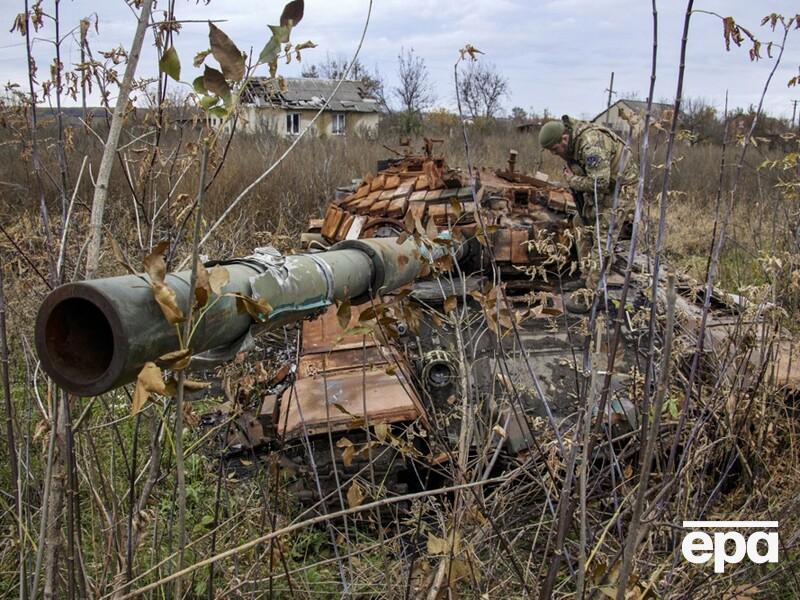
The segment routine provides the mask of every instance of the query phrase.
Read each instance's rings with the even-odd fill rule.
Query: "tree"
[[[376,98],[384,109],[388,109],[385,95],[383,78],[377,70],[372,71],[363,65],[357,57],[353,63],[348,74],[348,59],[343,55],[332,56],[326,53],[325,61],[304,66],[300,75],[305,78],[341,79],[346,75],[349,80],[359,81],[367,94]]]
[[[495,65],[485,63],[481,61],[469,61],[463,70],[459,79],[459,95],[468,112],[473,119],[481,118],[490,119],[495,118],[501,110],[501,99],[509,94],[508,80],[499,73]]]
[[[393,95],[398,101],[405,117],[405,128],[409,132],[421,123],[421,113],[432,106],[435,101],[435,94],[424,59],[416,54],[412,48],[407,51],[401,48],[398,58],[398,75],[399,85],[393,88]]]
[[[518,106],[516,106],[511,109],[511,114],[512,120],[516,123],[522,123],[528,120],[528,115],[525,109]]]
[[[697,99],[687,98],[684,102],[681,118],[682,127],[691,133],[690,142],[693,145],[699,142],[710,141],[717,143],[721,143],[724,129],[723,124],[718,118],[716,109],[708,104],[702,99]]]

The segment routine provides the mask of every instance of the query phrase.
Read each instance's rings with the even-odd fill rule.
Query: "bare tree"
[[[393,88],[393,96],[397,99],[406,118],[406,129],[410,131],[418,121],[422,111],[431,107],[435,101],[435,94],[424,59],[416,54],[412,48],[407,51],[402,48],[398,57],[398,75],[399,85]]]
[[[459,93],[464,104],[471,117],[475,119],[480,117],[490,119],[498,116],[501,109],[501,101],[509,92],[508,80],[499,73],[495,65],[477,61],[469,61],[464,69],[459,81]]]
[[[124,113],[127,107],[136,69],[141,51],[144,37],[149,23],[153,0],[145,0],[142,5],[138,23],[128,58],[126,69],[120,88],[108,136],[105,145],[99,169],[92,203],[90,233],[90,239],[86,261],[86,279],[92,279],[98,267],[101,247],[103,218],[113,164],[124,119]]]

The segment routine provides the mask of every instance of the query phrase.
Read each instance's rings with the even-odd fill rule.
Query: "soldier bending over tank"
[[[628,207],[629,187],[636,183],[638,176],[638,166],[629,156],[624,156],[625,142],[610,129],[596,124],[572,119],[565,115],[561,121],[550,121],[543,126],[539,134],[540,146],[567,161],[563,172],[567,182],[575,196],[578,209],[574,222],[577,233],[577,248],[587,287],[593,291],[597,289],[600,278],[600,255],[592,251],[598,249],[598,242],[593,233],[599,223],[600,244],[605,249],[612,211],[614,195],[619,178],[620,188],[616,224],[614,228],[614,243],[619,235]],[[588,306],[569,301],[569,308],[579,312],[588,311]],[[604,252],[602,263],[607,274],[610,260]],[[620,174],[620,168],[624,160],[624,166]]]

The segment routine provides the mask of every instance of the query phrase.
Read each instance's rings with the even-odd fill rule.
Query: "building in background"
[[[623,117],[623,114],[633,115],[632,123],[634,137],[640,135],[643,131],[647,105],[645,101],[623,99],[619,100],[595,117],[591,122],[608,127],[625,139],[630,125]],[[665,118],[671,119],[673,104],[652,103],[651,122],[659,121]]]
[[[335,92],[338,81],[334,80],[307,78],[288,78],[283,80],[283,85],[279,86],[277,81],[264,78],[252,78],[242,95],[244,129],[251,133],[269,131],[286,137],[300,134],[310,123],[319,110],[325,105],[324,111],[313,127],[313,134],[320,136],[342,136],[374,133],[380,120],[381,112],[378,100],[366,92],[361,82],[344,80]]]

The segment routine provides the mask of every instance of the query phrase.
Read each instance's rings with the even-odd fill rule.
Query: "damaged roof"
[[[329,110],[339,112],[354,112],[371,113],[380,112],[380,107],[377,99],[369,94],[361,81],[343,80],[337,91],[338,80],[307,78],[286,78],[283,90],[273,81],[263,78],[252,78],[244,95],[245,101],[256,106],[274,106],[282,108],[302,110],[302,109],[317,110],[323,106],[326,100],[330,99],[328,106]]]

